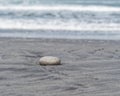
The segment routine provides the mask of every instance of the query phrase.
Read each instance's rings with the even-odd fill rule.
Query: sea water
[[[120,39],[120,0],[0,0],[0,37],[14,37],[35,38],[51,38],[78,39]]]

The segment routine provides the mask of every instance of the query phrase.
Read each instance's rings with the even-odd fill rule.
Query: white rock
[[[42,65],[60,65],[61,64],[61,60],[57,57],[50,56],[46,56],[41,58],[40,57],[39,64]]]

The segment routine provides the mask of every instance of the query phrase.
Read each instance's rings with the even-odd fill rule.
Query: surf
[[[75,5],[77,6],[69,5],[63,5],[59,6],[61,5],[53,6],[45,6],[47,5],[43,6],[45,5],[33,6],[16,6],[12,5],[14,6],[0,6],[0,10],[7,10],[18,11],[22,11],[20,10],[25,11],[31,11],[29,10],[34,11],[49,11],[47,10],[54,11],[59,11],[63,10],[70,11],[95,11],[100,12],[98,11],[102,12],[100,11],[104,12],[108,12],[115,11],[119,12],[120,10],[120,8],[118,7],[103,6],[84,6],[80,5],[82,6],[78,5],[80,6]]]

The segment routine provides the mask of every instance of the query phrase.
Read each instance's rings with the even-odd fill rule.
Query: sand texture
[[[0,38],[0,96],[120,96],[120,41],[116,41],[88,40],[69,40],[35,39],[16,39],[4,38]],[[40,58],[40,57],[45,56],[55,56],[59,57],[62,61],[62,65],[56,66],[40,66],[38,62]]]

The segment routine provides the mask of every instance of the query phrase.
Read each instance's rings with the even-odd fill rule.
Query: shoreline
[[[120,40],[120,35],[118,31],[77,31],[61,30],[20,30],[14,29],[12,30],[8,29],[4,30],[6,29],[2,29],[0,34],[0,38],[32,38],[36,39],[40,38],[47,39],[45,38],[52,39],[78,39],[76,40],[83,39],[99,40]]]
[[[37,96],[41,95],[46,96],[82,96],[112,96],[114,95],[119,96],[120,92],[119,93],[120,87],[120,75],[119,77],[120,69],[120,40],[91,40],[87,39],[85,40],[64,39],[52,39],[28,38],[1,38],[0,36],[0,92],[1,96]],[[50,55],[59,57],[62,61],[62,65],[58,66],[40,66],[38,63],[39,59],[43,56],[48,56]]]

